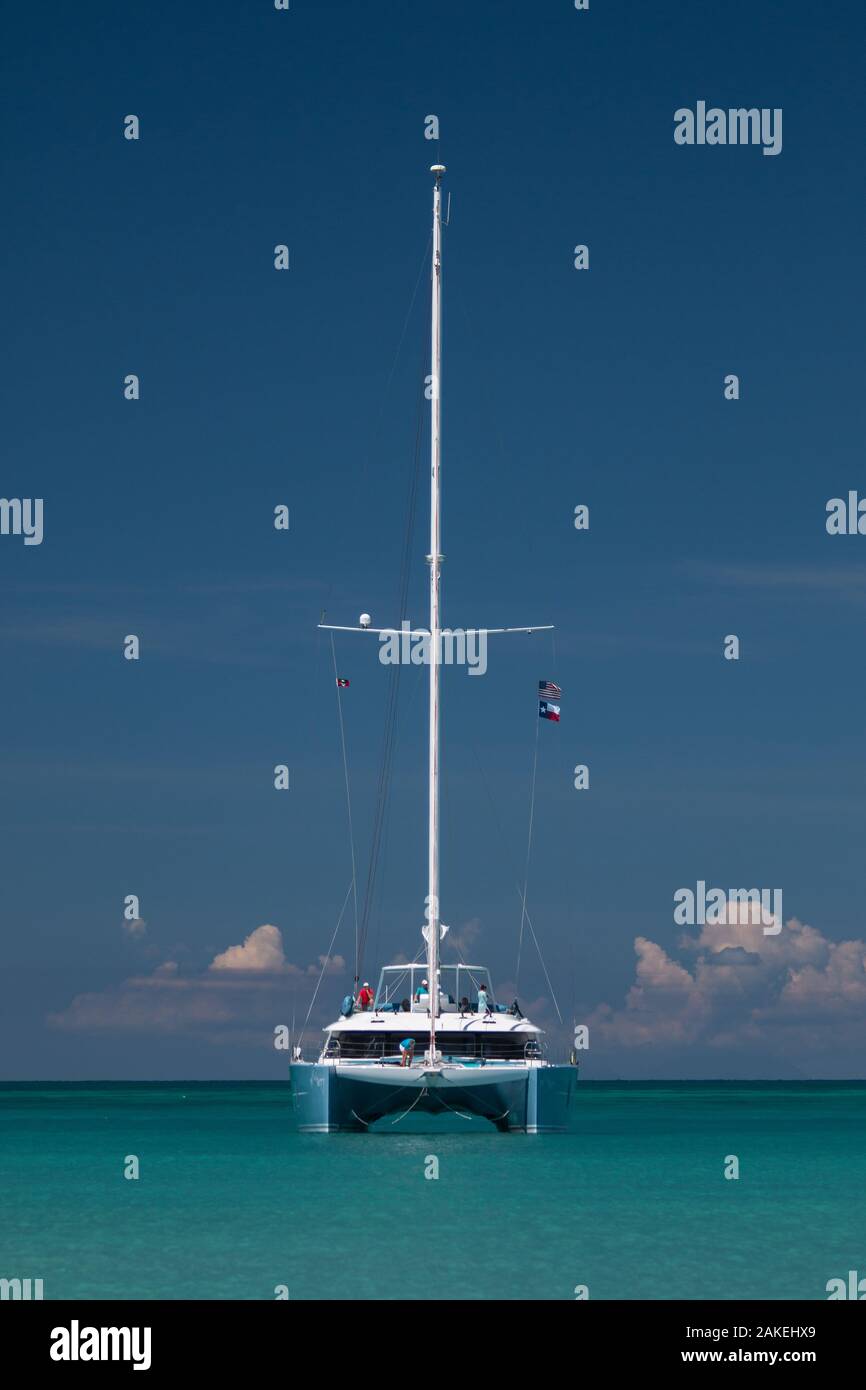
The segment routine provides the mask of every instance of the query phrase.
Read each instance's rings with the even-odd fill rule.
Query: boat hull
[[[498,1066],[494,1064],[478,1067],[443,1066],[436,1069],[363,1064],[294,1062],[291,1067],[292,1090],[299,1131],[308,1133],[363,1132],[382,1118],[422,1113],[440,1115],[452,1114],[488,1120],[500,1130],[536,1134],[565,1132],[577,1079],[576,1068],[569,1066]]]

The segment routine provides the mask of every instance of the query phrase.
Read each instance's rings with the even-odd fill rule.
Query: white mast
[[[440,708],[440,578],[442,557],[440,546],[441,359],[441,180],[446,166],[437,164],[430,168],[435,177],[433,201],[431,371],[431,538],[428,562],[430,570],[429,806],[428,881],[428,983],[430,1007],[430,1038],[429,1061],[436,1061],[435,1029],[439,1008],[439,955],[440,933],[439,871],[439,758]]]
[[[436,1025],[440,1010],[439,963],[441,932],[439,885],[440,800],[439,796],[441,621],[440,603],[441,555],[441,506],[440,483],[441,446],[441,291],[442,229],[441,184],[446,166],[437,163],[430,168],[434,176],[431,280],[432,286],[430,397],[431,403],[431,529],[430,554],[426,557],[430,568],[430,629],[409,629],[408,636],[428,639],[429,645],[429,810],[427,923],[422,930],[427,942],[427,963],[430,1039],[427,1062],[436,1065]],[[324,630],[367,632],[391,640],[398,638],[397,629],[372,627],[369,614],[362,614],[357,626],[334,625],[320,622],[319,627]],[[549,629],[547,624],[528,627],[486,628],[473,630],[479,638],[502,633],[527,633]]]

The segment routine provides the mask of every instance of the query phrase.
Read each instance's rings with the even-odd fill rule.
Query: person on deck
[[[429,1000],[428,980],[423,979],[415,994],[415,998],[416,1002],[424,1002]]]
[[[401,1067],[410,1066],[414,1057],[415,1038],[406,1038],[400,1042]]]
[[[369,1010],[372,1006],[374,995],[368,982],[364,982],[363,986],[359,993],[357,1002],[358,1006],[361,1010]]]
[[[487,1015],[493,1014],[492,1012],[486,987],[483,985],[479,987],[478,998],[478,1012]]]

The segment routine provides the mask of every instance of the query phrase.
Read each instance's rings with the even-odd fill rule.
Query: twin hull
[[[419,1111],[435,1114],[455,1113],[489,1120],[500,1130],[535,1134],[565,1132],[577,1075],[576,1067],[539,1064],[468,1067],[464,1065],[442,1065],[434,1069],[334,1061],[313,1063],[295,1062],[290,1067],[293,1098],[300,1132],[362,1131],[386,1116]]]

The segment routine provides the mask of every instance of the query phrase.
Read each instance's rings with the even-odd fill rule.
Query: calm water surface
[[[367,1135],[301,1136],[295,1130],[288,1087],[279,1083],[0,1083],[0,1277],[43,1278],[46,1298],[273,1298],[276,1285],[287,1284],[292,1299],[422,1297],[432,1230],[442,1254],[436,1277],[441,1297],[464,1299],[573,1299],[575,1285],[587,1284],[592,1299],[823,1299],[827,1280],[866,1267],[866,1083],[581,1083],[571,1135],[536,1137],[460,1131],[409,1132],[410,1119]],[[124,1158],[134,1153],[141,1163],[138,1182],[123,1179]],[[726,1155],[739,1157],[739,1181],[723,1178]],[[424,1177],[426,1156],[439,1158],[439,1180]]]

